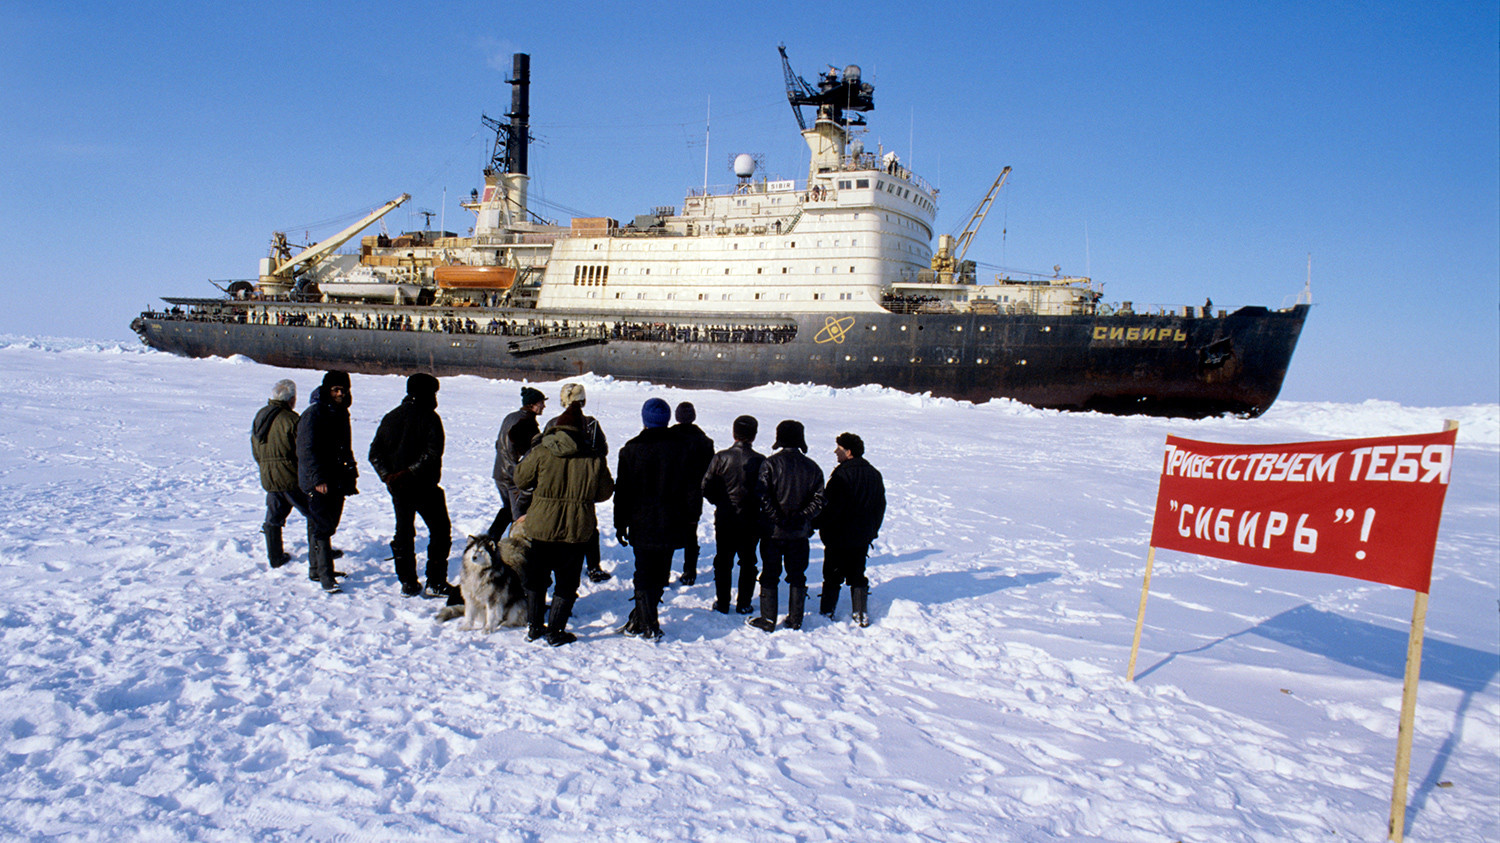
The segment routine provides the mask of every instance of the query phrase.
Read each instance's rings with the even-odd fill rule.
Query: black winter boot
[[[739,572],[736,602],[736,613],[741,614],[751,614],[758,572],[755,565],[742,565]]]
[[[835,614],[840,592],[840,584],[831,582],[825,580],[820,598],[819,614],[831,620],[835,620]]]
[[[776,618],[778,614],[779,590],[779,584],[763,585],[761,589],[761,615],[748,620],[747,624],[768,633],[774,631],[776,627]]]
[[[716,597],[713,607],[713,611],[723,614],[728,614],[731,599],[732,589],[731,574],[727,571],[722,571],[715,568],[715,589]]]
[[[789,587],[788,613],[783,624],[786,629],[800,630],[802,626],[805,600],[807,593],[806,586],[798,587]]]
[[[311,523],[308,524],[308,579],[315,582],[319,580],[320,570],[320,565],[316,553],[317,539],[313,532]]]
[[[700,550],[698,546],[684,547],[684,564],[682,573],[679,579],[679,584],[683,586],[692,586],[696,584],[697,564]]]
[[[851,618],[860,627],[868,627],[870,622],[867,611],[868,586],[862,587],[851,587],[851,601],[852,607]]]
[[[312,564],[317,568],[317,579],[324,591],[330,594],[340,593],[341,589],[334,575],[332,562],[330,558],[331,549],[329,539],[325,538],[319,538],[314,541],[309,553]]]
[[[526,641],[534,641],[545,636],[547,633],[545,617],[547,612],[547,596],[545,591],[535,590],[526,590],[527,602],[528,628]]]
[[[570,617],[575,598],[567,597],[554,597],[549,618],[547,636],[547,643],[552,647],[562,646],[576,640],[576,636],[566,631],[566,626]]]
[[[636,589],[632,598],[633,605],[626,622],[618,631],[622,634],[632,636],[639,636],[643,630],[641,617],[644,589]]]
[[[413,548],[409,547],[398,546],[394,541],[389,545],[393,553],[394,568],[403,596],[410,597],[415,596],[421,593],[421,585],[416,574],[416,565]]]
[[[282,527],[278,525],[267,524],[263,524],[262,531],[265,537],[269,567],[275,569],[283,566],[290,560],[290,556],[284,550],[283,546]]]
[[[612,574],[602,568],[601,557],[600,535],[596,529],[585,551],[586,573],[591,582],[599,583],[608,581],[612,578]]]
[[[648,589],[644,595],[645,601],[639,605],[642,615],[642,627],[641,638],[648,640],[660,639],[663,635],[659,622],[658,610],[661,597],[661,589]]]

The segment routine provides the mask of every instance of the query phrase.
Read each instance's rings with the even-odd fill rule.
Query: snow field
[[[815,614],[822,551],[815,540],[806,629],[766,635],[711,611],[713,531],[705,513],[698,586],[670,589],[661,616],[668,638],[655,645],[615,634],[629,609],[630,551],[613,545],[609,504],[599,507],[611,583],[584,584],[572,623],[581,640],[558,651],[525,642],[519,629],[485,635],[435,623],[436,601],[401,599],[389,567],[390,501],[362,459],[379,418],[403,395],[404,378],[354,376],[353,420],[363,494],[350,499],[335,545],[345,549],[346,593],[328,598],[306,578],[304,522],[294,513],[286,530],[292,565],[268,571],[258,530],[264,506],[246,439],[250,419],[277,378],[295,379],[302,409],[319,375],[233,360],[188,361],[127,346],[0,337],[5,424],[0,427],[0,620],[0,837],[105,839],[493,838],[499,840],[1235,840],[1384,839],[1411,594],[1367,583],[1158,552],[1136,683],[1124,682],[1164,435],[1253,443],[1418,432],[1460,418],[1460,447],[1439,543],[1415,740],[1408,840],[1477,841],[1500,837],[1500,632],[1500,407],[1280,404],[1261,420],[1174,421],[1059,414],[999,401],[979,406],[883,390],[774,385],[740,393],[688,392],[585,376],[590,405],[616,449],[640,429],[639,406],[650,395],[696,403],[700,425],[724,448],[733,416],[749,411],[761,420],[761,450],[782,417],[806,423],[811,456],[829,471],[834,434],[857,431],[886,480],[891,507],[870,559],[872,627],[849,625],[847,593],[833,624]],[[443,479],[456,532],[484,529],[499,503],[489,478],[495,427],[516,404],[517,383],[447,378],[438,397],[449,439]]]

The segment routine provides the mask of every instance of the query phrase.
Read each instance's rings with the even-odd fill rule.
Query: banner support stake
[[[1398,737],[1398,742],[1388,834],[1388,840],[1399,843],[1403,841],[1416,702],[1429,594],[1418,590],[1414,599],[1412,624],[1409,635]],[[1445,420],[1444,431],[1456,430],[1459,426],[1456,420]]]
[[[1146,607],[1154,559],[1155,548],[1153,546],[1148,548],[1148,555],[1134,636],[1127,671],[1127,681],[1134,681],[1135,670],[1140,640],[1142,633],[1144,613]]]
[[[1425,621],[1428,605],[1428,593],[1415,592],[1412,624],[1409,637],[1402,700],[1388,839],[1399,843],[1403,840],[1416,701],[1422,649],[1425,635]]]

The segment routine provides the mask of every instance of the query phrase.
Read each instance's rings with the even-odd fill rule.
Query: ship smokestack
[[[505,151],[505,172],[521,175],[527,174],[527,156],[529,136],[529,54],[518,53],[513,55],[513,65],[512,78],[509,83],[513,86],[511,109],[507,115],[510,119],[510,128]]]

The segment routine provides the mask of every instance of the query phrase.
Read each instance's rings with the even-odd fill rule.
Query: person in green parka
[[[307,498],[298,486],[296,438],[299,415],[294,409],[296,402],[296,383],[289,379],[282,379],[274,385],[267,403],[257,414],[252,424],[251,439],[252,454],[258,466],[261,484],[266,493],[266,514],[262,529],[266,542],[269,567],[276,569],[287,563],[291,557],[284,550],[282,534],[286,519],[293,509],[307,517]]]
[[[565,629],[577,594],[585,553],[598,528],[594,504],[610,499],[615,486],[605,457],[588,444],[581,402],[573,402],[554,422],[516,468],[514,483],[519,490],[531,492],[530,502],[523,519],[525,533],[532,543],[523,570],[523,585],[527,594],[528,620],[528,641],[544,637],[550,646],[562,646],[577,639]],[[550,615],[546,618],[547,590],[556,577]]]

